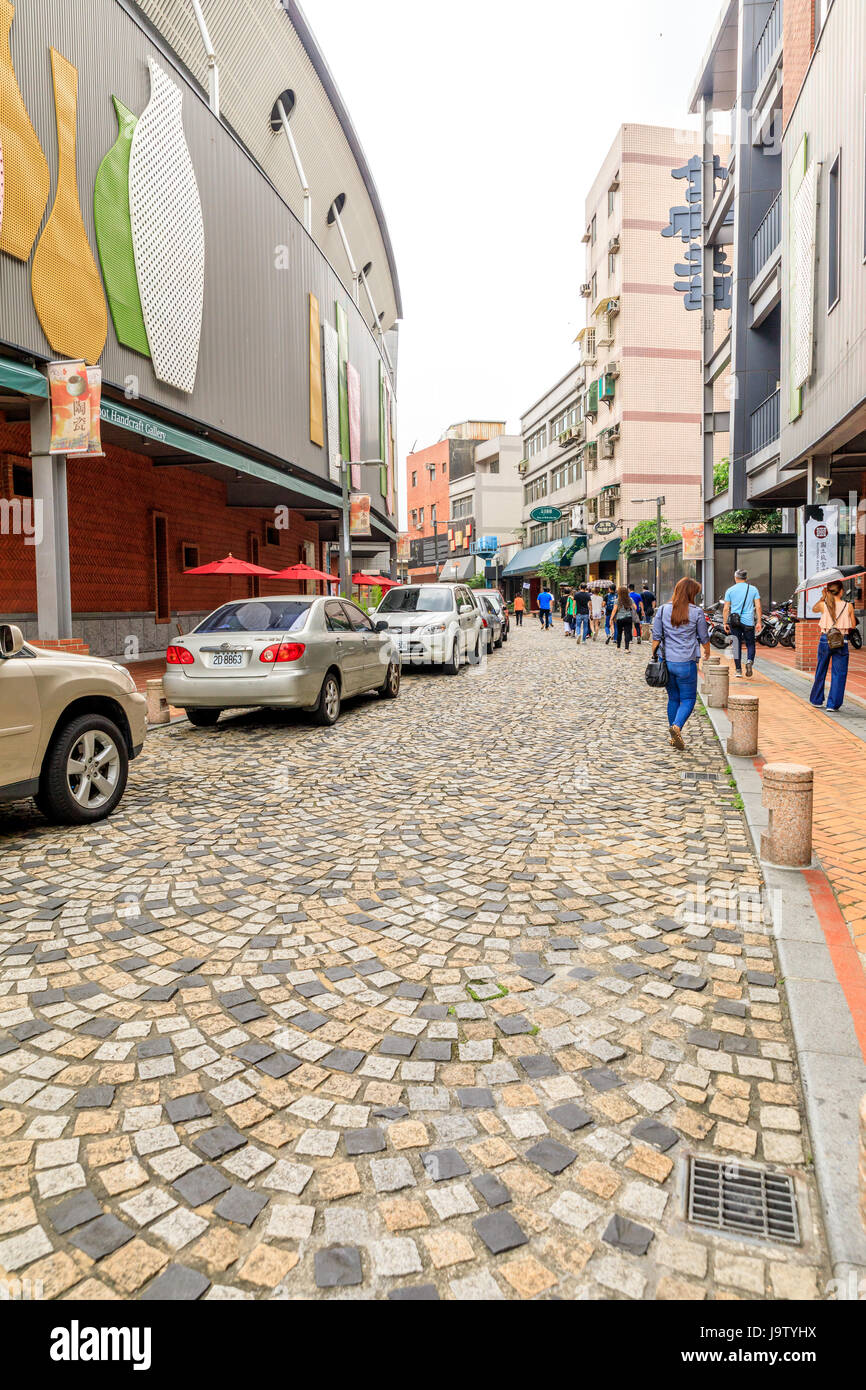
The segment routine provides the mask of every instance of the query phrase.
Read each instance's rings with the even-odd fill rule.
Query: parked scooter
[[[779,606],[772,608],[769,614],[763,617],[761,630],[756,637],[757,642],[771,648],[777,646],[779,639],[779,635],[785,616]]]
[[[731,637],[725,633],[723,621],[723,601],[719,600],[712,608],[705,609],[709,638],[711,645],[720,650],[724,650],[731,645]]]
[[[796,613],[796,604],[792,599],[780,606],[779,611],[781,619],[778,635],[778,644],[787,648],[795,648],[795,634],[796,626],[799,620]]]

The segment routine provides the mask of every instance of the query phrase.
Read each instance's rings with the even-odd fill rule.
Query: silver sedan
[[[167,651],[164,690],[170,704],[183,708],[194,726],[214,725],[223,709],[259,706],[310,710],[319,724],[333,725],[339,717],[343,698],[373,691],[388,699],[397,698],[400,688],[400,660],[396,645],[382,622],[373,623],[355,603],[344,599],[292,595],[250,599],[227,603],[209,615],[190,634],[178,639]]]

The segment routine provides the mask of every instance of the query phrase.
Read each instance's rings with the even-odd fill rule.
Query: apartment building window
[[[469,495],[464,497],[458,498],[453,500],[451,506],[451,520],[459,520],[473,515],[473,497]]]
[[[544,543],[547,539],[547,526],[544,524],[541,524],[530,527],[528,535],[529,545],[532,546]]]
[[[156,623],[168,623],[171,617],[169,589],[168,532],[166,515],[159,513],[153,513],[153,570],[154,614]]]
[[[547,474],[543,474],[533,480],[524,487],[524,500],[527,505],[532,504],[547,496],[548,492],[548,478]]]
[[[437,504],[432,504],[430,510],[430,518],[431,524],[435,524],[437,520]]]
[[[580,423],[580,405],[576,403],[556,415],[551,422],[551,438],[557,438],[561,433],[573,428]]]
[[[840,297],[840,273],[841,227],[840,210],[841,188],[841,151],[837,156],[829,171],[828,206],[828,313],[834,308]]]
[[[547,430],[545,425],[528,437],[526,444],[526,454],[527,458],[532,458],[544,450],[547,445]]]
[[[550,532],[550,539],[553,540],[564,538],[568,535],[568,522],[562,520],[551,525]]]
[[[591,222],[590,233],[591,244],[595,245],[597,238],[597,218],[594,214]]]
[[[551,491],[555,492],[570,486],[577,482],[582,477],[582,468],[580,460],[576,457],[555,467],[551,474]]]
[[[616,262],[617,258],[615,252],[609,251],[608,254],[608,275],[611,279],[615,277],[616,271]]]
[[[608,213],[608,217],[612,216],[615,210],[615,191],[612,187],[608,192],[607,209]]]
[[[495,458],[490,460],[487,467],[487,471],[491,474],[499,474],[500,470],[500,462],[498,458]]]
[[[419,521],[419,525],[422,526],[424,525],[424,507],[420,508],[418,513]]]
[[[412,509],[411,514],[411,518],[412,526],[417,528],[418,520],[418,514],[417,509]]]
[[[413,488],[417,486],[417,471],[413,471],[411,477],[411,484]]]
[[[591,302],[596,303],[598,296],[598,279],[597,272],[594,272],[592,276],[591,285]]]
[[[441,465],[441,472],[443,476],[447,474],[447,464],[443,462]]]

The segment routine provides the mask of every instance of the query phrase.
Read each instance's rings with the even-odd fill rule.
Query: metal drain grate
[[[688,1219],[696,1224],[727,1232],[758,1237],[791,1244],[800,1244],[800,1231],[793,1180],[786,1175],[740,1164],[689,1156]]]

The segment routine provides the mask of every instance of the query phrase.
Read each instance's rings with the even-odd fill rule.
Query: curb
[[[813,1157],[833,1275],[844,1281],[866,1277],[866,1232],[860,1218],[858,1176],[860,1144],[859,1108],[866,1091],[866,979],[827,878],[814,860],[810,870],[781,870],[761,862],[802,1083]],[[768,813],[762,804],[762,778],[752,759],[727,754],[724,744],[731,727],[724,710],[708,707],[701,697],[741,796],[749,830],[759,862],[761,832],[768,824]]]

